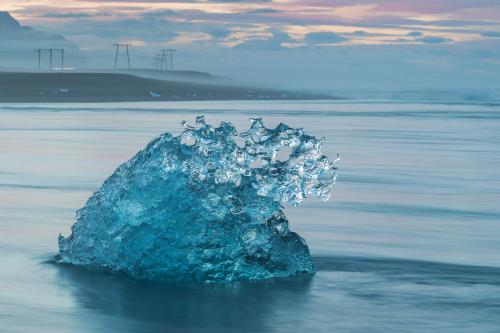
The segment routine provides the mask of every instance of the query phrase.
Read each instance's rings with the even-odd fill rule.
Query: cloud
[[[214,3],[268,3],[274,0],[144,0],[143,3],[152,3],[150,4],[159,3],[207,3],[205,2]],[[102,3],[137,3],[141,1],[137,0],[85,0],[85,2]]]
[[[407,36],[414,37],[419,37],[423,35],[423,33],[418,31],[412,31],[413,32],[409,32],[407,35]]]
[[[480,34],[484,37],[500,38],[500,32],[492,31],[487,31],[489,32],[484,32]]]
[[[348,34],[348,33],[343,34],[344,38],[347,35],[358,37],[377,37],[386,36],[390,37],[399,36],[399,34],[389,33],[368,32],[363,30],[357,30],[353,32]]]
[[[279,10],[271,8],[259,8],[261,9],[257,9],[244,12],[247,14],[269,14],[284,13],[280,10]]]
[[[219,39],[227,37],[231,34],[231,30],[219,27],[207,27],[206,29],[205,27],[206,32],[216,39]]]
[[[179,13],[175,11],[168,9],[160,9],[158,10],[148,11],[144,13],[141,14],[142,19],[153,19],[169,17],[179,15]]]
[[[493,7],[498,6],[498,0],[445,0],[433,1],[411,0],[356,0],[355,3],[359,5],[366,4],[377,4],[377,10],[388,13],[398,12],[427,14],[448,14],[462,10]],[[355,1],[349,0],[312,0],[310,5],[326,5],[334,3],[338,6],[350,6]]]
[[[272,2],[272,0],[212,0],[208,2],[212,2],[227,3],[257,3],[268,2]],[[190,1],[193,2],[200,2],[198,1]]]
[[[81,13],[46,13],[42,15],[39,17],[50,18],[85,18],[99,16],[108,16],[105,14],[99,14]]]
[[[372,34],[362,30],[357,30],[352,33],[352,35],[356,36],[361,37],[371,36]]]
[[[46,5],[27,5],[15,11],[27,22],[32,19],[37,27],[56,32],[74,40],[85,40],[85,48],[92,48],[92,37],[102,45],[118,40],[129,39],[145,41],[145,50],[152,45],[171,42],[180,33],[191,33],[183,36],[201,36],[207,34],[213,37],[202,45],[216,49],[236,46],[263,49],[347,43],[352,44],[386,44],[401,39],[397,43],[412,42],[419,44],[435,44],[451,42],[452,38],[459,43],[472,39],[480,40],[484,37],[497,37],[484,30],[496,30],[495,24],[500,25],[500,20],[482,19],[484,9],[469,16],[454,14],[450,10],[450,15],[414,15],[418,11],[400,12],[395,9],[409,8],[425,13],[446,7],[463,10],[470,8],[483,8],[493,2],[484,0],[473,1],[477,6],[471,5],[472,0],[439,0],[440,5],[416,0],[319,0],[147,0],[65,0],[75,8],[70,11],[61,7],[58,0],[44,0]],[[285,31],[292,36],[292,40],[281,39],[276,36],[262,35],[262,31]],[[200,49],[199,38],[184,38],[193,41],[193,48]],[[339,8],[343,8],[344,18],[337,15]],[[381,11],[383,7],[393,10]],[[107,19],[100,18],[104,12]]]
[[[162,15],[149,12],[146,12],[138,16],[122,18],[116,17],[106,20],[96,20],[92,17],[82,17],[77,19],[77,21],[65,21],[58,25],[58,30],[68,37],[74,36],[78,37],[83,36],[92,36],[97,39],[102,40],[107,39],[110,43],[123,40],[139,40],[148,43],[156,43],[169,41],[177,37],[178,33],[186,31],[191,31],[195,32],[196,25],[189,24],[181,22],[174,22],[162,16],[168,12],[163,12]]]
[[[184,44],[190,44],[204,42],[211,41],[213,37],[209,34],[200,32],[179,32],[176,37],[170,42],[173,44],[179,45]]]
[[[311,43],[318,44],[337,44],[342,43],[348,40],[348,39],[337,34],[333,32],[312,32],[305,35],[304,41]]]
[[[425,44],[438,44],[451,42],[454,40],[446,38],[435,36],[429,36],[427,37],[417,38],[416,41],[421,42]]]
[[[245,50],[254,51],[273,51],[286,49],[283,44],[289,43],[293,43],[294,41],[287,33],[277,30],[273,30],[271,38],[264,38],[252,39],[236,45],[233,49]]]

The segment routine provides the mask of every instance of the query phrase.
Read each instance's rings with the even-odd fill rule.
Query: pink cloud
[[[349,0],[302,0],[302,5],[309,5],[330,7],[347,6],[352,6],[356,4],[368,4],[377,5],[377,10],[389,13],[396,12],[410,12],[424,14],[440,14],[454,12],[462,9],[479,8],[498,7],[500,4],[497,0],[480,0],[476,1],[466,0],[436,0],[432,1],[412,0],[359,0],[355,1]]]

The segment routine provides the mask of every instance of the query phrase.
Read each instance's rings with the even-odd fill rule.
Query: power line
[[[173,60],[174,54],[176,51],[176,49],[162,49],[159,54],[158,53],[155,57],[155,63],[157,68],[161,70],[174,70],[174,64]]]
[[[113,44],[113,46],[116,50],[115,54],[114,69],[116,70],[118,67],[118,63],[119,57],[125,57],[127,58],[128,70],[132,69],[131,68],[130,56],[129,49],[131,46],[131,44],[125,43],[117,43]],[[120,54],[120,50],[126,51],[125,52],[125,54]]]
[[[37,57],[37,67],[40,72],[42,65],[42,58],[44,54],[47,54],[49,59],[49,69],[50,71],[54,70],[53,63],[53,58],[57,55],[59,55],[60,59],[60,66],[61,64],[60,70],[64,72],[64,49],[52,48],[35,48],[34,51]]]

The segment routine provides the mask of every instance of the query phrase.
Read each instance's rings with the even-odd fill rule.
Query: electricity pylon
[[[50,48],[37,48],[33,50],[35,51],[34,52],[37,56],[37,67],[39,71],[41,70],[42,56],[45,54],[47,54],[49,58],[49,70],[51,71],[54,69],[53,64],[53,60],[54,56],[59,55],[60,59],[60,66],[61,64],[60,70],[63,71],[64,69],[64,49]]]
[[[127,58],[128,70],[132,69],[131,68],[130,56],[129,49],[131,45],[127,43],[115,43],[113,45],[115,49],[116,50],[115,55],[114,69],[116,70],[118,67],[118,61],[120,56],[125,57]],[[126,54],[121,55],[119,50],[124,50]]]

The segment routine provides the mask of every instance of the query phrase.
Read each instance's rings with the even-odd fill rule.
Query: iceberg
[[[204,117],[198,117],[193,127],[183,121],[184,131],[177,136],[166,133],[153,140],[141,151],[115,171],[76,213],[76,220],[68,237],[59,236],[58,262],[104,269],[116,272],[123,272],[135,278],[170,281],[223,282],[242,280],[257,280],[315,273],[308,246],[302,237],[291,231],[283,210],[285,205],[297,206],[308,196],[329,200],[337,175],[337,160],[331,161],[320,152],[324,139],[317,139],[304,133],[303,129],[294,129],[282,123],[273,129],[265,128],[262,119],[251,119],[251,128],[239,135],[232,123],[222,122],[218,128],[207,124]],[[283,152],[290,152],[282,159]]]

